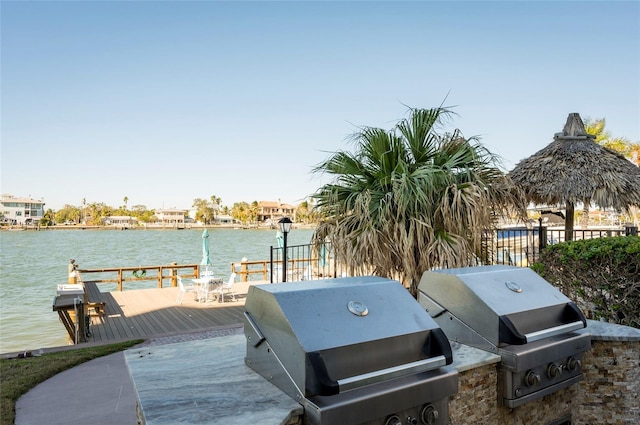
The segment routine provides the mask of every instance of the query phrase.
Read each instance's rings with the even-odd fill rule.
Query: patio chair
[[[176,302],[182,303],[185,294],[189,292],[196,293],[197,293],[197,289],[195,285],[191,284],[192,285],[185,285],[183,282],[182,277],[178,275],[177,278],[179,290],[179,293]]]
[[[236,301],[235,293],[231,291],[235,282],[236,274],[235,272],[232,272],[227,282],[224,282],[214,291],[219,294],[221,302],[225,303],[224,302],[224,297],[225,293],[232,296],[232,301]]]
[[[283,280],[283,269],[281,265],[279,264],[274,264],[272,272],[272,278],[274,283],[282,282]]]
[[[309,264],[301,271],[300,276],[300,280],[313,280],[313,270],[311,265]]]
[[[210,295],[216,293],[214,286],[212,282],[208,282],[206,283],[200,283],[198,287],[198,293],[197,295],[198,301],[203,302],[203,301],[208,302]],[[209,269],[208,265],[205,269],[200,271],[200,279],[214,279],[214,271]]]

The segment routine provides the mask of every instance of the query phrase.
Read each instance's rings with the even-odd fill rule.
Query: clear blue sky
[[[296,204],[327,181],[311,174],[311,169],[334,151],[351,147],[345,140],[362,125],[389,129],[413,107],[451,106],[458,115],[450,124],[468,136],[479,136],[485,146],[503,158],[505,171],[547,145],[563,127],[569,112],[579,112],[582,117],[605,118],[611,134],[640,141],[640,2],[160,2],[1,2],[1,191],[45,200],[47,208],[59,209],[65,204],[104,202],[112,206],[143,204],[150,208],[190,208],[194,199],[218,195],[227,206],[239,201],[276,200]]]

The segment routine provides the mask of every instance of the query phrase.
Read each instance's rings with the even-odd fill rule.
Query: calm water
[[[56,292],[56,285],[67,282],[69,258],[74,258],[81,269],[140,266],[152,266],[172,263],[185,264],[200,263],[202,256],[202,229],[194,230],[140,230],[130,231],[82,230],[28,231],[0,231],[0,353],[10,352],[66,345],[66,332],[56,313],[52,311],[52,302]],[[238,262],[245,256],[250,260],[269,260],[269,246],[277,246],[276,230],[209,229],[210,256],[216,275],[229,276],[231,262]],[[313,229],[293,229],[288,237],[288,245],[306,244],[310,242]],[[156,282],[149,281],[147,287],[156,287]],[[145,281],[135,285],[139,289]]]

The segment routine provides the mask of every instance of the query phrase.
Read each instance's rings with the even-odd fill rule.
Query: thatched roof
[[[640,168],[616,152],[595,143],[594,136],[587,134],[579,114],[571,113],[568,118],[563,131],[555,134],[553,142],[531,156],[519,162],[509,174],[514,183],[525,191],[528,200],[537,204],[561,205],[592,201],[601,208],[613,207],[617,210],[625,210],[632,206],[640,206]]]

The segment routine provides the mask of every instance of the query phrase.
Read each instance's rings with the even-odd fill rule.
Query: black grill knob
[[[385,422],[385,425],[401,425],[401,421],[398,415],[392,415],[388,417]]]
[[[554,363],[550,363],[547,368],[547,375],[550,379],[554,379],[558,377],[562,374],[562,368],[558,365]]]
[[[425,405],[422,409],[421,414],[421,418],[422,424],[428,425],[432,425],[436,424],[439,414],[437,410],[431,405]]]
[[[525,379],[525,384],[529,386],[536,386],[540,384],[541,380],[540,375],[539,375],[532,370],[531,370],[526,374]]]
[[[573,357],[569,357],[567,361],[567,366],[566,364],[567,369],[571,372],[575,371],[580,368],[581,364],[581,361]]]

